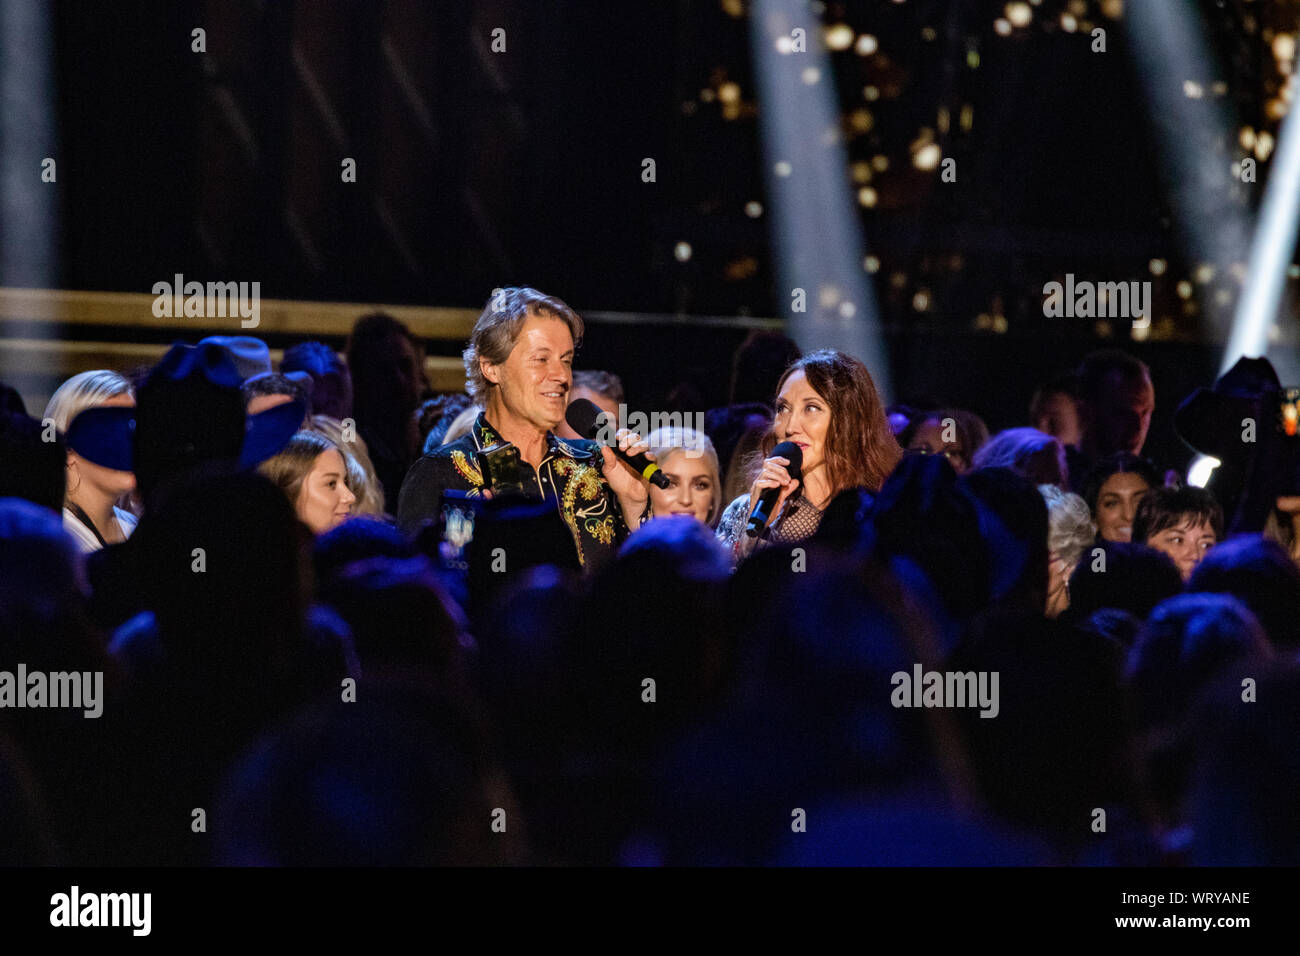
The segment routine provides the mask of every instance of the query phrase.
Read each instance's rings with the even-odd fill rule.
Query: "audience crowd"
[[[342,354],[315,340],[289,347],[276,369],[262,340],[228,335],[175,346],[153,367],[79,373],[30,416],[14,389],[0,395],[0,862],[37,865],[772,864],[1206,865],[1300,864],[1300,444],[1271,365],[1251,358],[1190,396],[1165,395],[1144,364],[1119,350],[1093,352],[1074,370],[1046,369],[1021,426],[991,433],[977,410],[908,397],[888,406],[861,361],[832,349],[805,353],[778,332],[753,333],[735,354],[729,404],[640,436],[621,429],[598,444],[565,421],[567,404],[585,398],[617,420],[620,405],[641,408],[613,370],[573,371],[583,322],[554,296],[512,288],[488,303],[466,350],[466,391],[432,394],[418,335],[384,313],[360,317]],[[1179,404],[1174,428],[1189,448],[1221,460],[1206,488],[1143,456],[1155,400]],[[53,706],[56,675],[75,675],[99,708]],[[620,453],[659,465],[653,483]]]

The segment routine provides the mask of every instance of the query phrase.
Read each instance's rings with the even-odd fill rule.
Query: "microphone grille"
[[[801,473],[803,453],[799,445],[792,442],[780,442],[773,450],[770,457],[780,456],[789,460],[790,464],[787,470],[793,479],[801,479]]]
[[[600,428],[599,418],[603,413],[602,409],[589,399],[574,399],[568,406],[565,415],[566,421],[575,432],[586,439],[594,439]]]

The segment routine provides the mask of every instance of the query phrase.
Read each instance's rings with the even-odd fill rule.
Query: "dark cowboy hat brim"
[[[134,434],[136,426],[135,407],[93,407],[80,413],[69,426],[66,437],[68,447],[87,460],[103,467],[123,471],[134,471]],[[246,418],[245,433],[238,459],[239,468],[251,468],[280,451],[300,428],[306,413],[305,403],[297,401],[285,403]]]
[[[1263,396],[1226,395],[1201,386],[1179,405],[1174,417],[1175,430],[1188,445],[1197,451],[1224,460],[1241,454],[1242,446],[1243,420],[1255,420],[1257,429],[1264,404]]]
[[[299,400],[277,405],[260,413],[247,417],[245,434],[239,457],[240,468],[251,468],[281,451],[293,436],[302,426],[306,413],[305,403]]]
[[[1257,430],[1264,426],[1260,416],[1269,417],[1275,412],[1274,405],[1282,390],[1275,370],[1267,359],[1242,357],[1230,369],[1217,379],[1212,388],[1198,388],[1179,405],[1174,418],[1175,430],[1188,445],[1199,452],[1224,460],[1232,456],[1239,456],[1242,450],[1242,434],[1248,419],[1255,421]]]

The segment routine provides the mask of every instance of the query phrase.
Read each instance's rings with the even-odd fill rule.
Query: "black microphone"
[[[766,526],[782,490],[779,486],[766,489],[761,493],[748,522],[746,534],[751,537],[757,537]],[[794,479],[801,480],[802,450],[799,445],[792,442],[782,442],[775,447],[769,457],[781,457],[789,460],[788,473]]]
[[[588,399],[575,399],[567,408],[565,417],[568,424],[578,435],[591,440],[601,441],[598,437],[602,429],[599,419],[608,414]],[[650,460],[643,454],[629,455],[614,445],[609,445],[615,454],[630,465],[645,478],[658,487],[667,488],[670,480],[660,470],[658,464]]]

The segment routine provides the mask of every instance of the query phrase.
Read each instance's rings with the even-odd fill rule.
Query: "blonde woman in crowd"
[[[135,529],[137,517],[119,504],[136,489],[133,472],[113,469],[91,462],[69,445],[66,460],[66,487],[63,512],[64,527],[76,540],[83,551],[89,552],[126,540]],[[62,384],[49,399],[43,418],[52,422],[58,431],[66,434],[73,420],[85,409],[108,406],[134,407],[135,403],[132,387],[125,377],[112,370],[91,370],[74,375]]]
[[[343,456],[348,474],[348,486],[356,498],[353,514],[380,516],[385,515],[385,502],[384,493],[364,442],[359,435],[344,435],[344,425],[338,420],[323,414],[313,414],[308,419],[305,429],[321,434],[333,442]]]
[[[689,514],[710,528],[716,528],[722,512],[722,487],[716,450],[707,436],[695,430],[681,427],[667,427],[651,431],[646,440],[661,471],[669,479],[669,488],[650,487],[651,518],[673,514]]]
[[[285,493],[300,520],[317,536],[337,526],[351,516],[356,497],[348,485],[348,473],[344,456],[337,445],[317,432],[298,431],[282,451],[263,462],[257,469]]]

